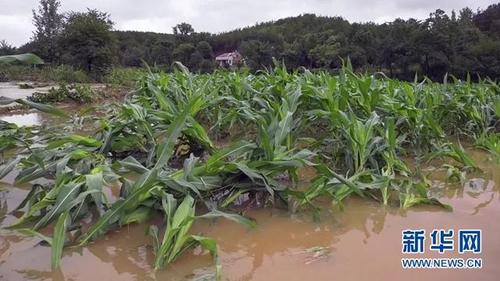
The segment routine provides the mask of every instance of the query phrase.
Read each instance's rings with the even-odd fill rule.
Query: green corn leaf
[[[191,238],[201,245],[202,248],[209,251],[209,252],[212,256],[213,257],[216,270],[215,273],[215,279],[220,281],[221,277],[221,266],[218,254],[217,245],[216,241],[213,239],[201,236],[193,235],[192,234]]]
[[[142,176],[130,189],[130,193],[125,199],[121,199],[114,203],[108,211],[94,224],[90,228],[79,240],[81,246],[87,243],[91,240],[104,233],[114,224],[119,221],[120,218],[124,212],[136,209],[143,201],[149,198],[151,190],[156,187],[157,175],[157,169],[152,169]]]
[[[102,142],[93,138],[86,136],[76,135],[72,135],[68,137],[68,140],[76,144],[77,144],[90,147],[100,147],[102,144]]]
[[[104,180],[102,171],[99,172],[86,175],[85,174],[86,187],[87,185],[87,190],[97,192],[92,194],[92,197],[97,207],[101,208],[103,203],[103,197],[102,193],[104,185]]]
[[[20,161],[21,159],[20,157],[16,157],[5,165],[0,166],[0,179],[4,178],[6,176],[13,170],[14,170],[17,165]]]
[[[240,141],[240,142],[235,143],[223,149],[219,150],[215,153],[207,160],[207,164],[206,165],[207,169],[212,169],[214,168],[216,163],[225,159],[229,157],[236,157],[242,154],[250,151],[256,148],[255,144],[244,141]]]
[[[189,112],[189,108],[185,108],[183,112],[178,115],[174,121],[170,124],[168,129],[166,133],[166,137],[165,142],[161,144],[161,148],[157,156],[157,163],[155,164],[155,168],[161,168],[165,166],[168,162],[174,152],[174,147],[177,141],[185,127]]]
[[[152,214],[153,214],[151,209],[147,207],[140,207],[130,213],[128,213],[122,216],[119,221],[120,225],[124,225],[134,223],[141,223],[145,222],[151,218]]]
[[[213,210],[203,215],[196,217],[199,218],[208,219],[219,218],[223,218],[236,222],[245,226],[251,229],[255,228],[256,227],[256,223],[255,221],[242,216],[241,215],[226,213],[219,210]]]
[[[53,239],[50,237],[48,237],[32,229],[26,228],[19,228],[21,229],[17,229],[16,231],[24,235],[32,237],[37,237],[42,240],[46,242],[50,245],[52,246],[53,242]]]
[[[16,102],[30,107],[49,114],[54,115],[61,117],[68,118],[68,115],[63,111],[53,106],[44,104],[36,103],[28,100],[18,99],[14,101]]]
[[[134,172],[141,174],[145,173],[149,170],[145,167],[138,161],[133,157],[132,156],[128,156],[123,160],[118,161],[122,167],[123,167]]]
[[[67,211],[61,214],[60,214],[54,229],[54,233],[52,241],[52,249],[51,260],[52,268],[58,268],[60,264],[61,259],[65,241],[66,233],[66,229],[70,218],[69,211]]]
[[[83,184],[82,182],[76,183],[78,182],[70,182],[70,183],[63,185],[58,194],[57,195],[55,203],[47,214],[40,219],[34,227],[35,230],[39,229],[45,226],[49,223],[58,215],[68,210],[68,207],[72,205],[73,200],[77,197],[78,191]]]

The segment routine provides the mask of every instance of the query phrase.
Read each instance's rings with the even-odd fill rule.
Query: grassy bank
[[[108,69],[106,72],[99,76],[91,75],[84,71],[76,69],[68,65],[50,66],[51,65],[34,67],[21,65],[3,65],[0,69],[0,82],[17,81],[51,82],[56,83],[105,83],[110,85],[132,87],[139,76],[145,73],[145,69],[137,68],[130,68],[116,67]]]

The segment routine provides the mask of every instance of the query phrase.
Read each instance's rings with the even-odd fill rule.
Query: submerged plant
[[[476,139],[475,146],[479,148],[487,151],[494,155],[499,162],[500,160],[500,133],[484,133],[477,137]]]
[[[478,169],[478,167],[474,160],[465,152],[463,147],[460,144],[458,145],[451,143],[445,143],[437,148],[435,152],[433,152],[429,155],[428,162],[436,158],[442,158],[446,157],[451,159],[462,165],[462,168]]]
[[[156,258],[153,266],[156,270],[165,267],[191,247],[200,246],[208,250],[216,261],[216,275],[221,276],[215,240],[191,232],[194,220],[221,217],[252,227],[256,223],[234,211],[233,204],[242,198],[264,198],[268,204],[283,205],[296,209],[302,207],[320,211],[315,199],[327,197],[340,207],[348,196],[372,198],[384,204],[407,208],[420,204],[433,204],[449,208],[430,196],[430,183],[417,171],[411,171],[409,163],[430,152],[430,159],[438,158],[451,159],[459,165],[459,172],[478,166],[461,146],[445,142],[448,136],[459,137],[468,134],[478,135],[477,146],[497,154],[496,135],[492,133],[497,124],[498,88],[493,82],[474,84],[455,83],[442,85],[427,81],[410,83],[356,73],[346,67],[337,76],[324,72],[288,72],[283,65],[257,74],[218,72],[211,74],[193,74],[179,63],[173,73],[166,74],[149,71],[138,80],[137,90],[121,104],[110,105],[92,123],[76,120],[72,122],[87,127],[85,131],[24,128],[0,121],[0,151],[7,160],[0,164],[0,179],[17,170],[16,183],[32,183],[32,188],[16,211],[22,216],[10,227],[44,239],[52,245],[52,265],[58,267],[64,245],[83,246],[109,231],[131,223],[149,223],[154,214],[162,215],[162,225],[150,225],[149,232],[153,238]],[[1,99],[0,104],[21,103],[64,118],[67,114],[53,107],[22,100]],[[304,188],[299,188],[300,169],[310,165],[316,169],[315,178]],[[55,223],[52,238],[39,233]],[[450,176],[463,179],[463,174],[449,168]],[[239,128],[239,139],[235,141],[230,129]],[[224,142],[213,142],[214,136]]]

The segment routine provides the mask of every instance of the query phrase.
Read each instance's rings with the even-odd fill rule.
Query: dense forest
[[[180,61],[194,71],[211,72],[216,66],[214,59],[215,55],[237,49],[245,59],[245,65],[253,71],[272,65],[274,58],[285,63],[288,68],[295,69],[300,67],[329,69],[334,71],[340,67],[343,59],[349,58],[356,71],[384,72],[388,76],[409,80],[414,78],[416,74],[440,81],[446,73],[461,77],[489,77],[493,79],[500,77],[500,3],[492,5],[483,10],[473,11],[467,8],[449,14],[442,10],[435,10],[426,20],[400,19],[381,24],[371,23],[351,23],[341,17],[324,17],[308,14],[258,24],[254,26],[218,34],[196,32],[187,22],[173,27],[172,33],[161,33],[126,31],[117,31],[113,29],[112,15],[92,9],[84,12],[59,13],[60,2],[56,0],[41,0],[38,9],[33,11],[35,31],[31,41],[18,48],[11,47],[5,40],[0,42],[0,55],[29,52],[40,55],[46,62],[53,64],[68,64],[86,71],[99,73],[112,65],[139,67],[145,63],[168,70],[174,61]]]

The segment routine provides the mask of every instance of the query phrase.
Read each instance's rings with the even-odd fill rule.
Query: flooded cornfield
[[[136,92],[120,104],[100,105],[99,111],[82,109],[88,114],[83,118],[72,107],[62,107],[57,113],[53,107],[34,105],[38,110],[0,116],[0,181],[0,280],[334,280],[444,280],[495,280],[500,272],[496,262],[500,257],[497,216],[500,212],[500,168],[499,135],[500,95],[498,85],[489,81],[473,84],[459,81],[446,85],[430,82],[410,83],[355,74],[346,69],[338,77],[325,73],[289,73],[282,67],[259,75],[233,73],[193,74],[181,67],[172,74],[149,73],[139,81]],[[427,234],[440,229],[450,230],[481,230],[481,251],[459,253],[457,249],[442,252],[430,249],[431,236],[425,237],[425,251],[406,253],[402,233],[408,230],[425,230]],[[482,259],[480,268],[448,268],[406,269],[401,265],[404,258],[448,259]]]
[[[318,280],[330,280],[340,275],[345,280],[383,279],[390,280],[469,280],[474,277],[480,280],[495,280],[500,271],[496,262],[500,257],[500,240],[497,239],[500,227],[495,218],[500,212],[500,165],[490,162],[486,153],[471,151],[485,173],[472,178],[463,184],[450,184],[443,178],[434,179],[433,183],[439,191],[439,199],[453,207],[452,213],[433,206],[421,206],[406,210],[395,207],[383,207],[379,203],[351,197],[346,203],[343,210],[332,208],[326,201],[321,204],[324,208],[319,222],[314,222],[310,214],[292,214],[282,209],[266,208],[252,209],[245,214],[257,221],[257,229],[248,230],[230,221],[196,222],[191,231],[212,237],[217,240],[223,272],[221,280],[305,280],[311,278]],[[27,238],[12,231],[2,230],[0,246],[0,279],[9,280],[212,280],[212,260],[209,255],[198,249],[187,253],[165,270],[155,273],[151,267],[154,259],[151,240],[145,233],[146,225],[136,224],[112,232],[84,248],[68,249],[63,256],[60,270],[52,271],[50,264],[50,247],[40,245],[39,238]],[[484,234],[482,258],[484,264],[482,269],[466,270],[439,269],[431,270],[403,270],[399,261],[404,257],[401,251],[401,230],[414,228],[431,230],[436,228],[453,229],[463,228],[482,229]],[[1,226],[8,226],[17,219],[9,214],[19,205],[29,191],[29,187],[16,187],[3,182],[1,197]],[[456,257],[456,253],[442,255],[431,254],[425,257]]]

